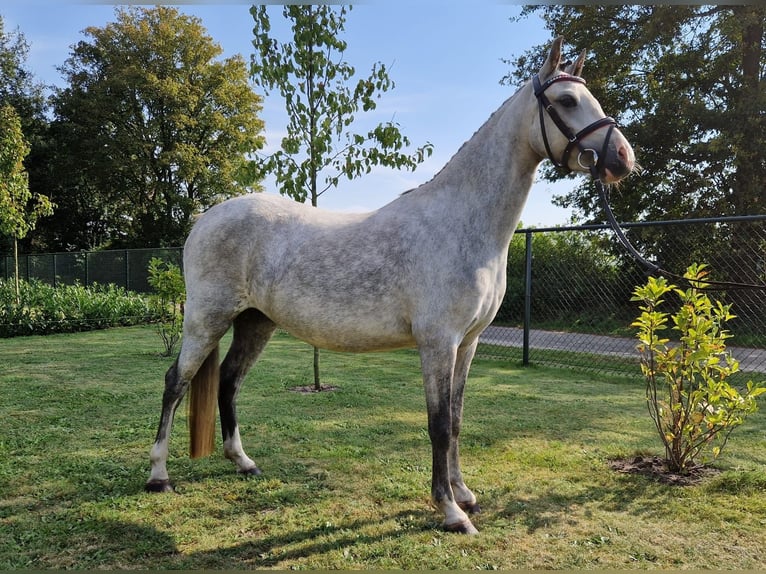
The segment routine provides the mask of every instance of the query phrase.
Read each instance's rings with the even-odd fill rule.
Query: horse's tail
[[[190,433],[190,458],[198,458],[206,456],[212,453],[215,447],[215,430],[216,408],[219,386],[219,349],[217,344],[200,367],[197,373],[192,379],[188,405],[188,421]]]

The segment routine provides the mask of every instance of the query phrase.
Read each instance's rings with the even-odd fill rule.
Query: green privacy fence
[[[148,283],[148,266],[151,259],[155,257],[182,266],[182,247],[173,248],[156,248],[53,253],[37,254],[27,254],[19,256],[19,274],[22,279],[37,279],[53,285],[78,283],[82,285],[101,284],[113,284],[138,293],[148,293],[151,289]],[[4,256],[0,270],[0,277],[9,278],[13,277],[13,257]]]

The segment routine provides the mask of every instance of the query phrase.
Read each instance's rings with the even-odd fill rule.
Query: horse
[[[146,491],[173,491],[166,467],[170,432],[176,408],[190,387],[189,420],[192,459],[214,451],[215,406],[219,410],[224,454],[243,475],[261,474],[255,462],[244,452],[237,420],[236,399],[246,375],[278,326],[314,347],[345,352],[364,352],[411,348],[418,349],[426,400],[428,432],[432,449],[431,502],[442,515],[445,531],[473,534],[478,532],[468,515],[481,511],[475,495],[465,484],[460,467],[459,444],[465,384],[481,333],[494,319],[505,293],[508,248],[539,165],[546,157],[572,171],[591,174],[607,184],[615,183],[634,170],[634,151],[586,87],[581,75],[585,51],[572,63],[562,63],[562,38],[554,39],[539,74],[506,100],[430,181],[401,195],[376,211],[354,214],[326,211],[271,194],[258,193],[232,198],[214,206],[198,218],[185,243],[183,262],[187,289],[182,344],[178,357],[166,373],[159,428],[150,454],[151,468]],[[233,337],[229,350],[219,366],[219,339],[233,326]]]

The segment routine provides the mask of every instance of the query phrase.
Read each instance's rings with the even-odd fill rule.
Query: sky
[[[435,152],[413,172],[380,168],[352,182],[344,182],[319,197],[319,207],[343,211],[369,211],[381,207],[405,191],[430,180],[487,119],[517,88],[499,84],[509,67],[500,60],[516,57],[531,47],[548,42],[552,36],[534,15],[516,23],[510,20],[521,12],[520,5],[482,0],[446,2],[411,0],[369,0],[354,6],[347,16],[344,38],[348,44],[344,58],[357,69],[357,77],[365,77],[377,61],[386,65],[396,88],[383,94],[374,113],[360,115],[352,128],[361,133],[380,122],[395,121],[415,147],[431,142]],[[87,38],[81,33],[88,26],[102,27],[115,20],[116,5],[89,0],[0,0],[0,12],[7,32],[19,29],[31,47],[26,67],[44,84],[65,85],[57,69],[71,55],[71,46]],[[185,3],[176,6],[182,13],[198,17],[213,40],[221,46],[224,58],[240,53],[249,63],[252,52],[252,19],[248,3],[227,0],[223,2]],[[568,224],[572,211],[552,205],[553,197],[573,187],[574,181],[552,184],[541,179],[535,183],[521,218],[525,226],[548,226]],[[284,107],[277,92],[265,97],[261,116],[265,123],[266,153],[278,148],[287,123]],[[283,42],[289,39],[279,6],[271,6],[272,34]],[[265,180],[266,191],[277,193],[273,180]]]

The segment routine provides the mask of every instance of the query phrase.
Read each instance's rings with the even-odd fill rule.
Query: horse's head
[[[616,122],[605,115],[599,103],[589,91],[580,75],[583,67],[585,55],[584,50],[574,63],[568,65],[565,69],[561,69],[561,49],[564,38],[558,37],[553,43],[546,61],[532,82],[538,109],[530,133],[530,143],[539,155],[551,159],[555,164],[571,171],[586,172],[606,183],[613,183],[623,178],[635,168],[635,158],[632,147],[616,126]]]

